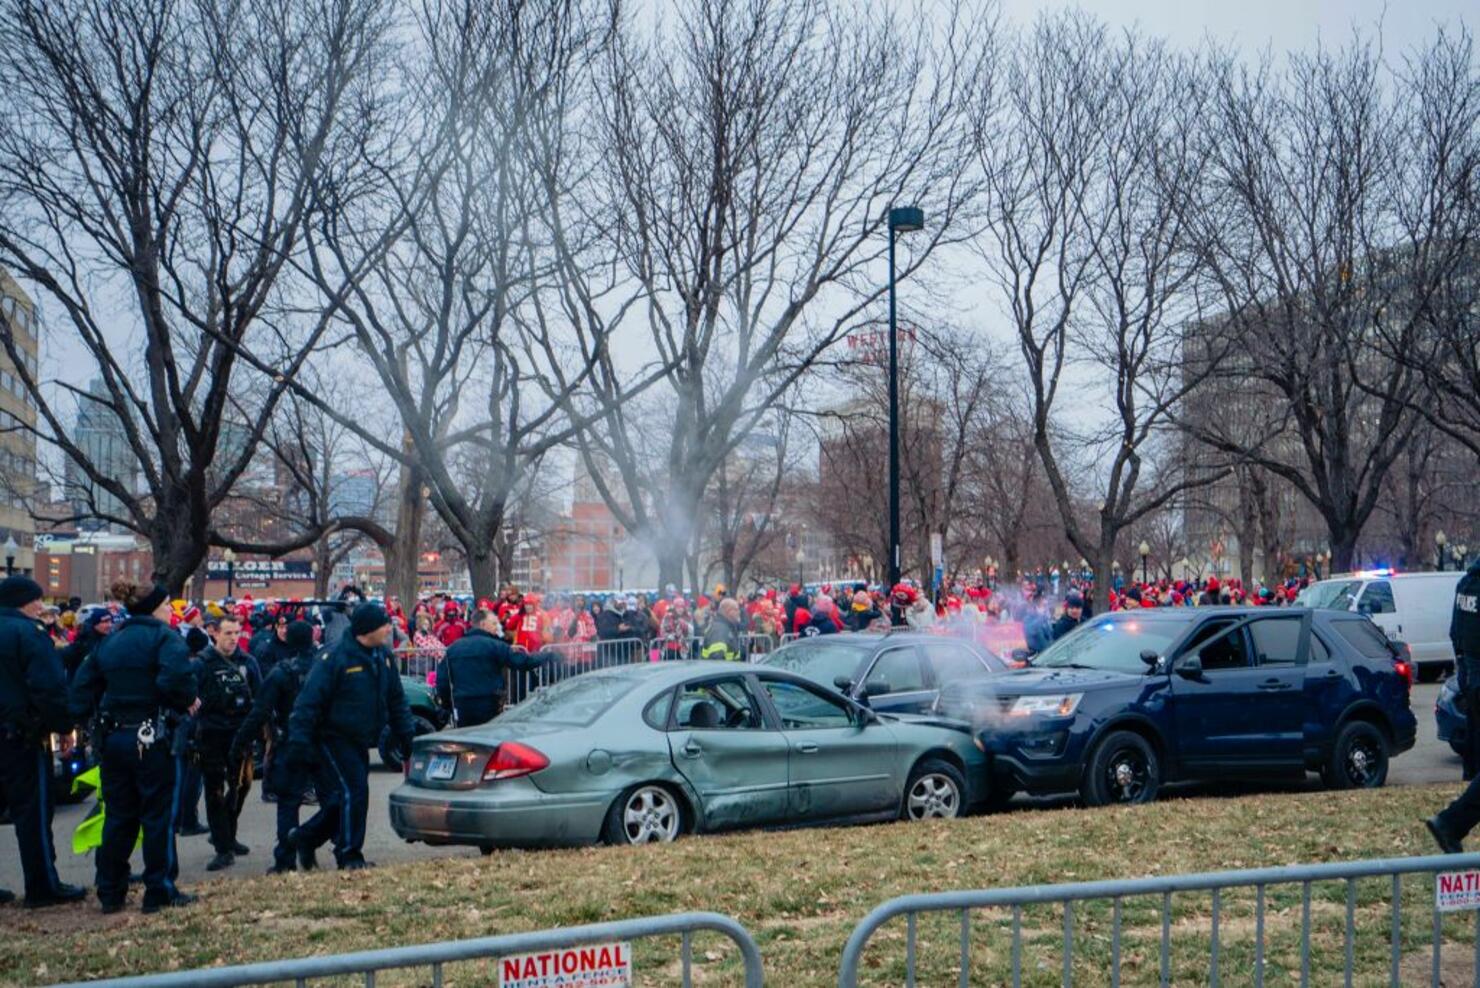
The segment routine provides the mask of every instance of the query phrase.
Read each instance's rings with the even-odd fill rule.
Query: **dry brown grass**
[[[160,916],[100,916],[94,904],[35,913],[0,909],[0,981],[17,984],[142,973],[446,940],[697,909],[732,914],[755,935],[766,961],[768,985],[834,985],[842,946],[853,925],[875,904],[905,893],[1432,853],[1419,819],[1441,807],[1457,790],[1449,785],[1354,793],[1266,794],[1229,798],[1178,799],[1138,808],[1023,810],[947,823],[765,832],[685,840],[671,847],[520,853],[394,866],[371,871],[212,881],[199,887],[199,905]],[[1178,984],[1206,981],[1205,897],[1177,896],[1174,970]],[[1153,903],[1126,903],[1126,984],[1156,980],[1160,921]],[[1246,983],[1253,942],[1252,894],[1224,898],[1224,983]],[[1387,886],[1378,882],[1359,885],[1359,962],[1380,975],[1387,955]],[[1101,984],[1109,940],[1108,908],[1081,907],[1076,913],[1076,982]],[[1058,909],[1030,910],[1024,922],[1030,941],[1025,972],[1030,983],[1058,983]],[[921,920],[922,984],[955,983],[958,919]],[[1339,970],[1344,889],[1319,888],[1316,983],[1325,983]],[[983,914],[973,923],[973,984],[1001,984],[1008,954],[1000,920]],[[1289,976],[1299,918],[1299,890],[1270,895],[1269,962]],[[702,937],[696,942],[697,984],[735,983],[739,964],[734,949],[720,938]],[[881,929],[865,961],[873,982],[897,984],[902,977],[903,923]],[[676,942],[641,945],[636,957],[644,985],[677,983]],[[1428,885],[1414,880],[1405,891],[1407,949],[1419,950],[1429,935]],[[494,974],[487,965],[462,965],[447,972],[451,984],[485,983]],[[1457,917],[1445,936],[1473,943],[1469,917]],[[379,983],[429,983],[425,971],[383,975]]]

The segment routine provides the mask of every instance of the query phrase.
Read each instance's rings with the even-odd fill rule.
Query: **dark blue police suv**
[[[1086,805],[1153,801],[1163,782],[1228,777],[1265,779],[1317,772],[1331,788],[1379,787],[1385,782],[1389,758],[1414,746],[1417,722],[1410,708],[1411,673],[1398,650],[1365,615],[1324,610],[1247,608],[1181,608],[1127,611],[1094,618],[1034,657],[1031,666],[943,691],[936,712],[974,722],[978,744],[991,759],[992,802],[1000,804],[1016,791],[1044,794],[1078,791]]]

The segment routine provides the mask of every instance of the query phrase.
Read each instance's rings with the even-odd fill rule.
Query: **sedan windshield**
[[[1148,650],[1164,656],[1172,643],[1180,636],[1186,625],[1180,622],[1162,621],[1151,622],[1132,620],[1121,621],[1100,619],[1087,622],[1070,634],[1056,641],[1031,661],[1034,668],[1084,668],[1135,674],[1145,673],[1149,667],[1140,657],[1141,653]]]
[[[552,723],[576,726],[589,726],[616,701],[638,686],[638,680],[631,676],[588,673],[573,677],[538,691],[521,703],[507,710],[497,718],[497,723]]]
[[[838,678],[853,679],[867,652],[866,648],[849,643],[833,641],[797,641],[771,654],[765,661],[765,665],[797,674],[831,689]]]

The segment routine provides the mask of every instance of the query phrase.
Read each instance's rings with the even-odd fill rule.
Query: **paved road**
[[[1420,726],[1416,748],[1394,760],[1390,772],[1389,785],[1410,785],[1457,781],[1460,774],[1459,758],[1435,738],[1433,707],[1438,691],[1436,683],[1415,687],[1412,704]],[[371,807],[366,852],[369,859],[380,863],[459,856],[477,856],[477,850],[469,848],[434,848],[402,842],[391,830],[384,808],[388,793],[400,782],[400,776],[377,768],[371,775]],[[223,875],[259,875],[270,865],[272,839],[275,831],[274,805],[260,801],[260,790],[255,788],[241,818],[240,837],[253,851]],[[72,855],[69,850],[71,833],[92,803],[57,808],[55,832],[60,852],[58,868],[63,880],[91,887],[93,879],[93,857]],[[180,838],[178,845],[182,884],[187,885],[211,876],[203,868],[213,855],[207,837]],[[22,888],[18,856],[9,827],[0,828],[0,887]],[[1179,794],[1223,795],[1272,788],[1285,789],[1316,788],[1320,785],[1313,775],[1303,783],[1287,783],[1269,788],[1235,783],[1214,787],[1198,785],[1175,787]],[[1058,805],[1064,800],[1018,801],[1024,805]],[[321,854],[323,862],[332,863],[327,847]]]

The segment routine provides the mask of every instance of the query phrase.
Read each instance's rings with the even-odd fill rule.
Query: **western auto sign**
[[[498,961],[500,973],[499,988],[630,988],[632,981],[630,943],[620,942],[559,949],[504,957]]]
[[[1480,909],[1480,870],[1436,873],[1436,909],[1444,912]]]

